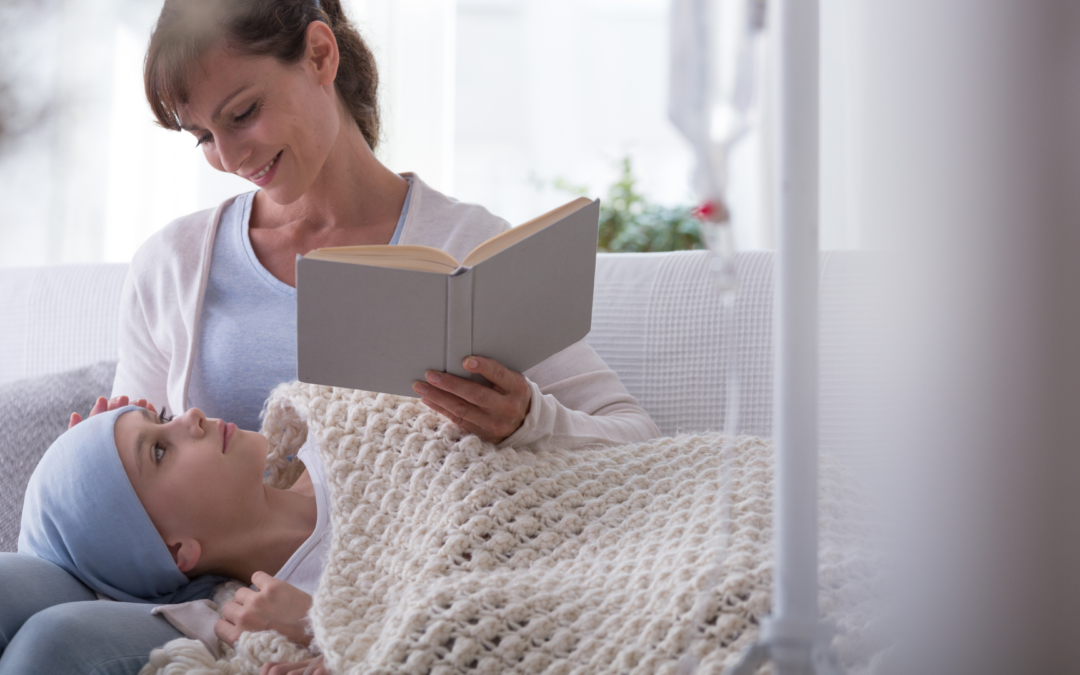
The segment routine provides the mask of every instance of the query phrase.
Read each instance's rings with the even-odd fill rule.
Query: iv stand
[[[752,675],[767,661],[773,662],[777,675],[835,675],[843,672],[831,648],[832,628],[819,620],[817,593],[818,350],[819,76],[819,0],[768,0],[768,24],[774,64],[773,197],[779,240],[776,277],[776,309],[774,401],[777,457],[774,499],[775,571],[771,615],[763,621],[760,639],[742,655],[739,662],[727,671],[727,675]]]

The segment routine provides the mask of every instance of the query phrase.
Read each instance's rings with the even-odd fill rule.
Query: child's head
[[[101,594],[120,600],[165,602],[192,595],[188,578],[214,573],[216,552],[227,550],[228,541],[243,524],[243,517],[257,510],[266,458],[267,440],[258,433],[243,431],[217,420],[209,420],[195,408],[167,422],[134,405],[91,417],[65,432],[47,451],[30,479],[25,498],[18,549],[57,564]]]

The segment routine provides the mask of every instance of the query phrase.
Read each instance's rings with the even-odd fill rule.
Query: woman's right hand
[[[100,413],[110,411],[130,405],[135,405],[156,413],[155,407],[144,399],[140,399],[134,402],[129,402],[128,396],[120,396],[109,399],[103,397],[99,397],[87,416],[88,418]],[[69,423],[69,429],[73,427],[84,419],[79,413],[73,411]]]

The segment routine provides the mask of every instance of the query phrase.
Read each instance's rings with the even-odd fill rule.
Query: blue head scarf
[[[191,582],[177,567],[169,551],[138,498],[126,474],[115,444],[114,425],[119,416],[139,407],[128,406],[88,418],[62,434],[47,450],[32,475],[25,494],[18,545],[18,552],[31,554],[60,566],[95,591],[116,600],[168,604],[209,596],[220,577],[202,577]]]

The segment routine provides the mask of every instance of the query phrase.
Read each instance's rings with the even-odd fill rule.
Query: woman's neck
[[[331,246],[334,239],[356,240],[365,238],[365,232],[392,230],[401,213],[408,190],[408,182],[385,166],[377,159],[351,116],[341,121],[339,133],[314,183],[294,203],[283,205],[274,203],[262,191],[255,196],[251,224],[252,228],[288,228],[293,230],[292,238],[308,238],[326,240]]]
[[[285,205],[276,204],[262,191],[255,195],[250,216],[249,237],[254,253],[265,269],[285,284],[295,287],[295,258],[317,248],[358,245],[384,245],[390,242],[401,214],[408,191],[408,182],[382,165],[373,154],[355,123],[350,118],[340,126],[347,131],[341,132],[316,180],[296,202]]]
[[[207,561],[208,569],[204,572],[227,576],[249,583],[254,572],[262,571],[274,576],[299,548],[314,532],[317,522],[317,506],[315,497],[310,491],[301,489],[282,490],[266,486],[264,508],[257,509],[243,526],[221,538],[217,548],[220,554],[214,556],[215,560]]]

